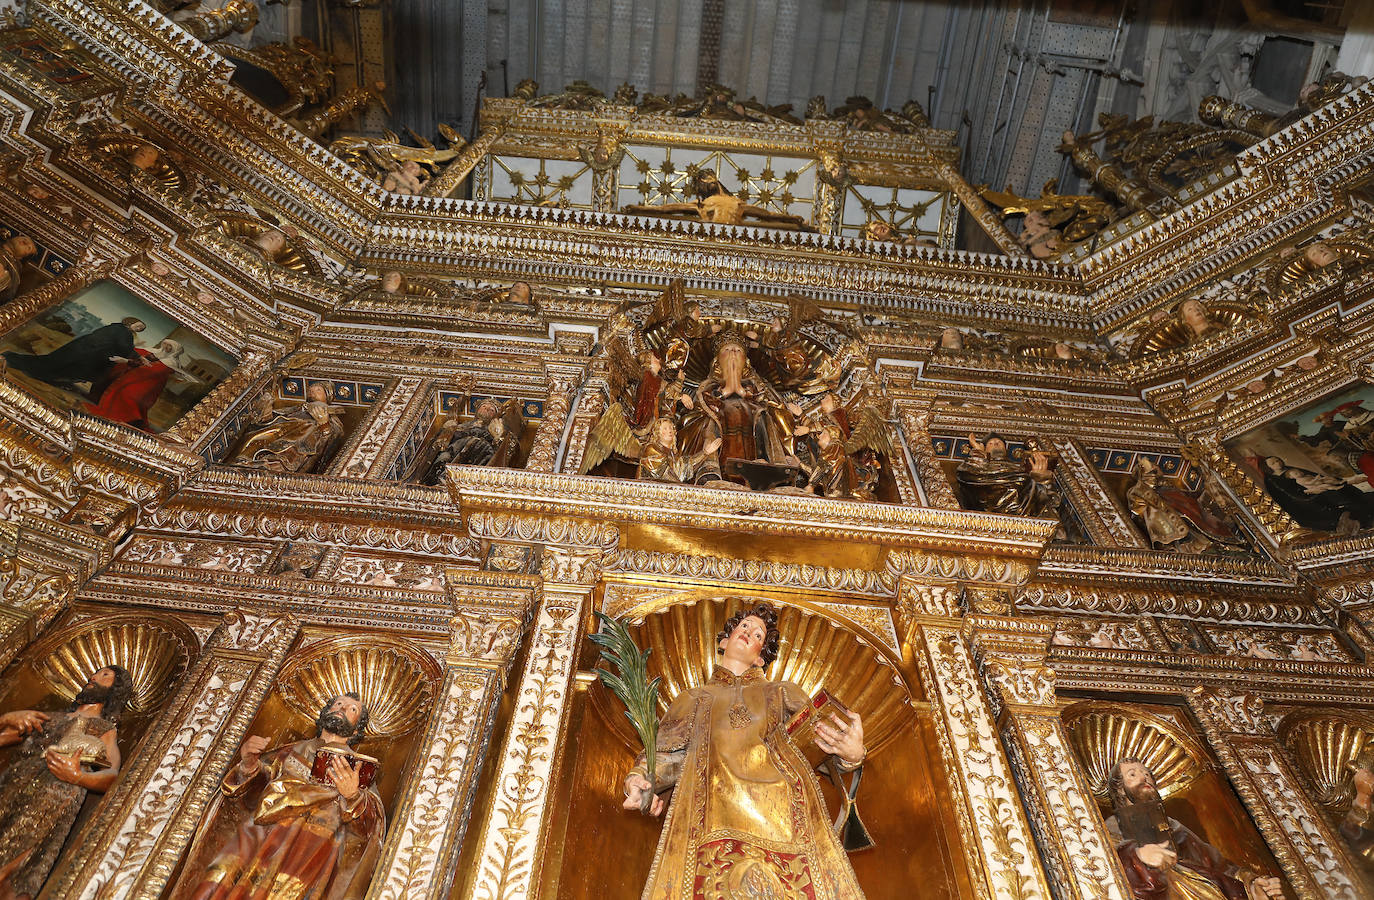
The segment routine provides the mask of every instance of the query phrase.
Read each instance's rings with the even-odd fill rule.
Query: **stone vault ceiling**
[[[522,79],[534,78],[546,94],[580,78],[609,93],[624,81],[647,93],[690,93],[713,80],[771,104],[790,103],[799,114],[812,96],[823,95],[832,108],[857,93],[893,109],[912,98],[923,104],[937,128],[958,130],[968,180],[1035,194],[1050,177],[1072,188],[1077,178],[1056,150],[1063,130],[1090,131],[1101,111],[1191,119],[1200,98],[1214,92],[1277,112],[1292,107],[1301,84],[1336,62],[1345,29],[1358,13],[1356,0],[1228,0],[1205,4],[1190,0],[963,0],[487,0],[389,0],[374,38],[386,46],[368,48],[369,38],[348,16],[364,17],[352,4],[338,3],[327,15],[336,53],[361,33],[360,55],[387,61],[392,126],[432,135],[440,121],[469,130],[483,73],[491,96],[505,95]]]

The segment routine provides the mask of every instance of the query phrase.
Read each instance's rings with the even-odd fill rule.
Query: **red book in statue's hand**
[[[336,758],[340,758],[350,766],[358,765],[359,785],[360,789],[366,789],[374,783],[379,772],[379,762],[376,758],[356,752],[352,748],[326,745],[318,748],[312,764],[310,776],[312,781],[325,785],[333,784],[328,774],[331,767],[331,761]]]
[[[795,745],[815,767],[830,755],[819,748],[815,742],[815,727],[824,721],[834,725],[846,723],[848,710],[846,706],[822,688],[811,698],[811,702],[797,711],[786,725],[787,733]]]

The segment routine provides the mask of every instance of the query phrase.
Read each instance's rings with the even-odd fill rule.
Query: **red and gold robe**
[[[348,802],[333,787],[309,780],[310,765],[323,741],[318,738],[287,745],[263,755],[257,772],[245,778],[237,765],[224,780],[223,791],[229,797],[239,797],[264,778],[267,782],[256,809],[212,862],[193,894],[194,900],[360,900],[366,893],[385,830],[385,814],[381,800],[373,788],[362,789]]]
[[[759,667],[738,676],[717,666],[710,681],[677,697],[660,724],[655,790],[677,784],[642,900],[716,900],[744,896],[790,900],[862,900],[863,896],[847,858],[840,845],[810,764],[786,734],[785,724],[810,699],[795,683],[768,681]]]

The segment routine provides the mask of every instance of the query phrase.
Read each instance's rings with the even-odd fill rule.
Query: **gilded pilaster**
[[[899,618],[933,705],[937,737],[956,806],[957,821],[964,840],[971,875],[983,886],[984,895],[1021,900],[1048,900],[1051,896],[1048,880],[1037,857],[1029,823],[1017,798],[1011,766],[999,743],[991,706],[980,688],[978,673],[957,607],[958,588],[953,585],[932,585],[903,577],[898,596]]]
[[[587,446],[588,433],[606,407],[607,399],[604,378],[597,374],[584,381],[577,406],[568,435],[561,470],[566,473],[579,473]]]
[[[540,879],[544,836],[552,814],[550,799],[555,770],[564,745],[576,660],[593,588],[598,576],[600,551],[581,547],[545,546],[542,562],[543,593],[515,703],[515,712],[495,765],[495,794],[490,817],[478,843],[474,863],[476,870],[467,900],[510,900],[531,896]]]
[[[478,771],[486,752],[509,668],[520,643],[538,585],[532,578],[449,569],[446,588],[456,613],[451,622],[450,645],[439,699],[426,724],[418,757],[422,760],[403,787],[392,817],[393,824],[367,897],[372,900],[448,897],[476,791]]]
[[[1290,886],[1302,900],[1353,900],[1372,896],[1362,877],[1342,849],[1342,842],[1307,793],[1281,747],[1275,732],[1276,717],[1267,709],[1263,699],[1252,694],[1198,686],[1188,697],[1188,705],[1202,726],[1203,732],[1282,868]]]
[[[1072,438],[1051,438],[1049,442],[1058,455],[1061,474],[1059,483],[1069,498],[1092,542],[1097,545],[1149,549],[1138,532],[1130,523],[1126,512],[1114,496],[1109,492],[1091,463],[1081,442]]]
[[[147,732],[153,737],[127,765],[73,854],[55,871],[46,886],[45,896],[89,899],[113,897],[155,898],[161,896],[215,796],[221,782],[300,628],[294,618],[234,610],[225,615],[193,668]]]
[[[580,381],[580,370],[571,370],[561,367],[546,367],[546,395],[543,417],[536,432],[525,468],[531,471],[554,472],[560,444],[566,430],[571,403]]]
[[[903,405],[900,410],[904,440],[916,469],[916,474],[927,505],[944,509],[961,509],[932,445],[929,428],[932,414],[930,410]]]
[[[0,671],[9,664],[19,652],[42,631],[71,600],[76,588],[76,580],[70,573],[40,566],[12,556],[0,557],[0,578],[4,579],[0,591]]]
[[[1131,894],[1085,778],[1074,760],[1056,702],[1055,676],[1045,659],[1054,625],[1050,622],[978,617],[970,619],[974,655],[998,714],[1001,737],[1058,900],[1129,900]]]
[[[369,417],[357,440],[350,443],[331,468],[335,474],[361,478],[385,470],[409,433],[402,425],[428,397],[429,380],[416,376],[406,376],[395,381],[380,399],[374,403]]]

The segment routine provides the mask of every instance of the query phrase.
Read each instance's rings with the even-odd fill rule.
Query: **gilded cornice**
[[[626,549],[609,551],[603,558],[603,569],[609,581],[616,577],[668,582],[678,586],[686,579],[697,583],[746,584],[773,589],[778,588],[888,598],[895,594],[898,578],[893,572],[838,568],[816,565],[739,559],[730,557]]]
[[[453,605],[445,594],[326,581],[295,580],[202,569],[154,566],[116,561],[85,585],[78,595],[84,599],[125,605],[133,595],[146,605],[219,614],[235,608],[250,606],[274,612],[289,612],[304,622],[416,630],[447,634]]]
[[[1114,615],[1150,614],[1225,622],[1250,622],[1264,624],[1310,625],[1329,625],[1328,617],[1309,598],[1299,595],[1256,597],[1246,592],[1236,596],[1217,594],[1202,586],[1193,585],[1191,593],[1180,592],[1177,588],[1166,585],[1142,589],[1125,585],[1108,586],[1072,585],[1049,582],[1032,582],[1017,594],[1015,601],[1017,610],[1050,613],[1104,613]]]
[[[1048,521],[971,512],[747,492],[581,476],[573,476],[464,466],[447,469],[448,486],[466,518],[481,510],[569,516],[625,523],[644,522],[758,534],[801,535],[933,550],[962,550],[982,554],[1027,559],[1036,557],[1054,527]]]
[[[1219,687],[1242,686],[1272,702],[1368,705],[1368,683],[1374,676],[1374,667],[1346,663],[1306,662],[1184,654],[1166,654],[1142,651],[1051,646],[1049,658],[1060,691],[1098,693],[1106,691],[1182,696],[1200,685]]]
[[[1218,593],[1242,593],[1248,595],[1292,592],[1297,589],[1295,579],[1288,571],[1260,557],[1240,554],[1218,555],[1170,553],[1163,551],[1118,547],[1080,547],[1055,545],[1046,549],[1038,571],[1038,578],[1072,580],[1077,583],[1125,586],[1148,584],[1153,588],[1202,589]]]

